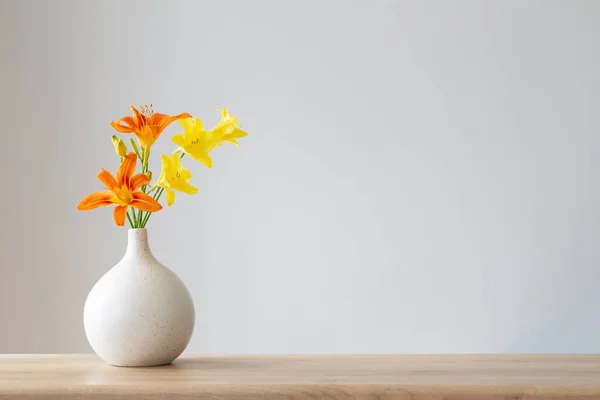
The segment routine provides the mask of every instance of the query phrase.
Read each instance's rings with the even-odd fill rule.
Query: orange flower
[[[133,117],[129,116],[124,117],[119,120],[111,122],[111,126],[118,131],[122,133],[134,133],[137,137],[141,146],[146,149],[150,148],[166,127],[177,119],[189,118],[192,116],[186,112],[175,116],[171,116],[158,113],[154,113],[151,107],[143,106],[141,114],[133,105],[130,105]]]
[[[89,195],[82,200],[77,207],[78,210],[90,210],[102,206],[116,205],[113,216],[115,223],[119,226],[123,226],[125,221],[127,211],[129,206],[148,212],[155,212],[161,210],[162,206],[157,201],[147,194],[137,189],[141,186],[149,184],[149,180],[146,174],[140,174],[133,176],[136,166],[137,156],[132,151],[124,159],[117,171],[117,175],[116,180],[111,173],[103,169],[100,172],[97,176],[100,181],[105,185],[109,192],[96,192]]]

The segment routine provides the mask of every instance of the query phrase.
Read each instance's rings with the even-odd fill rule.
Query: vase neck
[[[128,234],[128,242],[127,249],[125,254],[125,258],[137,257],[144,255],[148,256],[152,256],[151,250],[150,250],[148,242],[147,231],[146,229],[129,229]]]

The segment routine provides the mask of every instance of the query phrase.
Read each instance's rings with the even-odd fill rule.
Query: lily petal
[[[116,206],[113,213],[113,217],[115,222],[117,226],[124,226],[127,210],[127,206]]]
[[[182,128],[183,128],[186,133],[194,130],[198,130],[200,131],[204,129],[203,124],[200,118],[196,117],[197,118],[193,118],[189,117],[191,118],[183,118],[178,120],[178,122]]]
[[[133,115],[133,119],[137,122],[137,128],[146,124],[146,117],[142,114],[132,105],[130,105],[130,109]]]
[[[117,187],[117,182],[114,177],[111,173],[103,169],[98,173],[97,177],[106,187],[109,191]]]
[[[113,194],[104,192],[96,192],[87,196],[81,200],[77,207],[78,210],[91,210],[101,206],[107,206],[112,204],[111,198]]]
[[[212,168],[212,160],[210,156],[209,155],[205,153],[201,153],[197,152],[198,153],[186,153],[188,154],[194,159],[198,161],[204,165],[208,168]]]
[[[192,176],[189,170],[184,168],[182,168],[179,170],[180,176],[180,180],[187,181],[191,179],[192,177]]]
[[[137,124],[135,119],[133,117],[129,116],[125,116],[118,121],[120,123],[124,123],[128,126],[133,129],[135,129],[137,128]]]
[[[183,134],[179,133],[177,134],[175,134],[172,138],[173,143],[174,143],[178,146],[183,147],[185,144],[185,138]]]
[[[140,186],[149,184],[151,182],[150,181],[147,175],[145,174],[140,173],[132,177],[130,181],[130,189],[133,190],[137,190]]]
[[[120,120],[116,121],[112,121],[111,124],[112,127],[119,132],[124,133],[130,133],[134,132],[134,129],[130,127],[121,125],[120,122]]]
[[[169,186],[166,173],[168,171],[171,169],[171,165],[170,158],[166,155],[161,153],[162,170],[157,181],[157,185],[162,186]]]
[[[224,138],[223,141],[225,141],[229,142],[233,144],[238,148],[240,147],[238,142],[235,139],[231,138]]]
[[[150,119],[150,125],[160,126],[161,132],[169,125],[176,120],[182,119],[191,118],[191,115],[187,113],[182,113],[175,116],[171,116],[163,114],[158,113],[154,113]]]
[[[172,189],[188,194],[192,195],[197,193],[198,192],[198,188],[193,186],[190,184],[186,182],[181,180],[182,181],[177,181],[172,183],[171,186]]]
[[[227,134],[226,137],[229,138],[242,138],[248,136],[247,132],[237,128],[234,128],[232,132]]]
[[[137,157],[134,152],[130,152],[125,158],[121,164],[117,171],[117,181],[119,186],[125,186],[129,187],[131,177],[135,171],[136,165]]]
[[[165,187],[166,198],[168,206],[170,206],[174,203],[175,199],[175,195],[174,191],[169,188],[167,188]]]
[[[143,211],[150,212],[156,212],[161,210],[162,206],[153,198],[147,194],[140,191],[135,191],[133,194],[133,200],[130,204],[131,206]]]

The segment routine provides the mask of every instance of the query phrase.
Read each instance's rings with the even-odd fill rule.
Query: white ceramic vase
[[[100,279],[92,289],[87,298],[84,311],[84,328],[91,347],[107,363],[115,366],[144,367],[162,365],[170,363],[182,353],[188,344],[194,328],[195,312],[192,298],[184,284],[176,274],[155,259],[149,248],[146,229],[129,229],[128,234],[128,246],[123,259]]]

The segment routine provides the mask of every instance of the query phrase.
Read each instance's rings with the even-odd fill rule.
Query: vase
[[[168,364],[175,360],[186,348],[193,332],[195,317],[195,311],[193,301],[185,285],[175,273],[155,259],[150,250],[146,229],[129,229],[128,234],[128,243],[126,253],[120,262],[106,273],[94,286],[87,297],[84,310],[84,326],[86,335],[91,346],[98,356],[113,366],[144,367]]]

